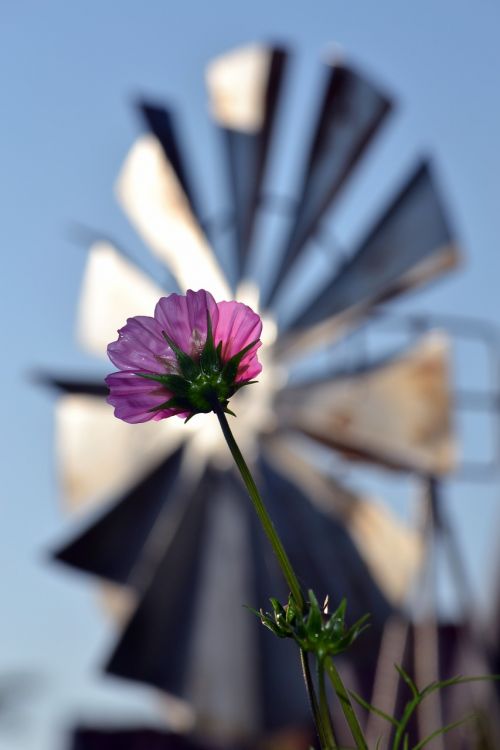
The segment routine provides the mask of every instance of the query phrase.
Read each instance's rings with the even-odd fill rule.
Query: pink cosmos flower
[[[259,316],[244,304],[234,301],[216,303],[211,294],[203,289],[196,292],[189,290],[186,295],[171,294],[158,300],[153,317],[139,316],[128,319],[125,326],[118,331],[118,339],[107,347],[108,356],[119,371],[111,374],[105,379],[110,391],[108,402],[115,407],[115,416],[129,423],[136,423],[161,419],[176,415],[188,418],[197,413],[211,411],[220,404],[226,412],[228,400],[238,389],[250,383],[262,370],[256,354],[261,344],[260,339],[262,324]]]

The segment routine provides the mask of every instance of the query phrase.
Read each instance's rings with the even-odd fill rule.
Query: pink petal
[[[172,395],[162,386],[156,382],[141,377],[130,371],[112,373],[104,379],[110,389],[110,393],[106,401],[115,407],[115,416],[125,421],[132,423],[144,422],[153,419],[159,419],[177,414],[179,410],[173,409],[167,409],[152,413],[151,409],[167,401]]]
[[[227,361],[253,341],[258,341],[244,356],[239,366],[236,381],[251,379],[260,373],[262,368],[256,356],[257,349],[261,346],[260,337],[262,329],[262,322],[259,316],[248,306],[235,301],[224,301],[217,304],[219,313],[218,324],[214,331],[214,339],[217,346],[222,340],[222,355],[223,361]]]
[[[175,358],[170,348],[163,337],[161,327],[154,318],[145,316],[139,316],[128,319],[124,327],[118,331],[119,339],[108,346],[108,356],[116,367],[125,371],[132,371],[165,372],[166,367],[159,358],[168,358],[175,366]]]
[[[219,314],[217,306],[211,294],[203,290],[195,291],[189,290],[185,296],[174,294],[160,299],[155,308],[155,318],[161,330],[165,331],[170,338],[186,353],[193,354],[205,343],[207,332],[207,310],[210,315],[213,331],[217,327]]]

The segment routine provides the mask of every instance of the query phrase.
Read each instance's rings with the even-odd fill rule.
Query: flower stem
[[[252,475],[235,440],[221,406],[217,403],[213,408],[217,415],[223,434],[252,501],[254,508],[272,547],[297,607],[302,610],[304,606],[304,597],[292,566],[275,528],[268,514]],[[307,653],[300,648],[300,655],[303,675],[313,717],[316,727],[322,750],[334,750],[334,746],[328,744],[328,736],[325,732],[324,723],[318,703],[313,681],[311,676]]]
[[[325,735],[326,747],[330,750],[336,750],[337,744],[332,725],[328,704],[325,682],[325,668],[324,657],[318,654],[316,663],[317,667],[317,676],[319,691],[319,708],[321,721]]]
[[[311,710],[322,750],[330,750],[327,744],[327,738],[315,690],[311,675],[307,652],[300,648],[300,657],[304,680],[310,703]]]
[[[340,675],[330,657],[325,660],[325,665],[328,675],[339,700],[344,715],[356,745],[357,750],[368,750],[368,746],[362,730],[354,710],[348,693],[344,685]]]
[[[302,610],[304,603],[304,598],[298,581],[289,559],[271,519],[268,514],[254,480],[232,433],[221,405],[217,403],[214,407],[223,433],[229,448],[246,487],[260,522],[270,542],[291,593],[298,608]]]

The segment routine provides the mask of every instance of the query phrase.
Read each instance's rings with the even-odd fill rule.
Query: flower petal
[[[213,331],[216,327],[219,315],[217,305],[212,295],[204,290],[195,291],[189,290],[186,295],[172,294],[159,300],[155,309],[155,317],[161,331],[165,331],[170,338],[185,352],[191,355],[196,353],[206,340],[207,330],[207,310],[211,318]]]
[[[162,334],[162,328],[154,318],[146,316],[138,316],[128,319],[124,327],[118,331],[119,339],[108,346],[108,356],[116,367],[125,371],[142,371],[162,373],[167,369],[163,360],[171,360],[175,367],[175,358]]]
[[[201,369],[200,355],[206,342],[208,317],[210,318],[216,345],[220,343],[223,364],[248,347],[252,348],[242,357],[236,372],[222,369],[220,374],[231,382],[224,383],[225,390],[219,392],[211,379],[204,384],[222,401],[234,384],[254,378],[262,370],[256,354],[262,327],[261,319],[246,305],[232,301],[216,304],[211,294],[203,290],[195,291],[189,290],[186,296],[175,294],[160,299],[155,308],[154,318],[141,316],[128,319],[126,324],[119,332],[118,340],[108,345],[108,356],[120,370],[105,378],[110,390],[108,402],[115,407],[115,416],[130,423],[162,419],[173,415],[188,416],[208,409],[213,403],[209,400],[197,397],[192,378],[208,377]],[[159,381],[139,376],[148,373],[172,373],[185,378],[185,412],[175,408],[154,409],[169,401],[174,394]],[[182,374],[172,346],[179,355],[179,348],[192,359],[192,368],[183,363]],[[177,392],[173,385],[179,381],[171,380],[171,387]],[[171,346],[167,343],[166,338],[171,339]]]
[[[153,381],[143,378],[131,371],[111,373],[104,379],[111,391],[106,401],[115,407],[115,416],[130,423],[136,423],[168,417],[180,412],[175,409],[167,409],[156,412],[150,410],[166,401],[173,396],[166,388]]]
[[[259,316],[245,304],[234,301],[224,301],[217,304],[219,314],[217,328],[214,327],[214,335],[215,345],[222,341],[222,355],[223,361],[227,361],[251,343],[259,339],[262,331],[262,322]],[[262,367],[257,358],[256,353],[262,342],[258,341],[243,357],[239,367],[236,382],[253,378],[260,373]]]

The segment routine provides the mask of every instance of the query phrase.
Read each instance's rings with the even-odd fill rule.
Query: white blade
[[[281,467],[285,474],[297,484],[311,500],[327,514],[341,519],[380,588],[390,601],[397,606],[401,604],[416,573],[420,567],[423,551],[422,540],[418,532],[404,524],[391,513],[379,500],[359,495],[323,473],[303,458],[304,452],[293,438],[281,436],[268,441],[268,456]]]
[[[117,330],[124,326],[127,318],[136,315],[153,315],[155,304],[164,293],[161,288],[122,256],[112,245],[106,242],[100,242],[93,245],[90,250],[79,303],[78,328],[78,339],[87,350],[96,355],[105,356],[107,344],[117,339]]]
[[[137,230],[156,255],[163,260],[175,277],[182,292],[190,288],[196,290],[203,288],[211,292],[217,301],[231,298],[230,289],[213,253],[192,212],[187,198],[173,168],[167,160],[157,139],[151,135],[144,135],[138,139],[129,152],[116,186],[118,200]]]
[[[456,463],[456,452],[452,424],[448,342],[444,335],[435,333],[427,336],[414,348],[403,356],[368,372],[292,389],[281,396],[279,412],[285,423],[353,458],[381,464],[393,468],[433,475],[442,475],[454,470]]]
[[[211,113],[217,123],[226,128],[249,133],[259,132],[264,122],[266,107],[266,95],[272,57],[272,48],[254,44],[239,48],[216,58],[206,67],[206,81],[210,99]]]
[[[103,399],[85,395],[64,395],[59,399],[56,410],[56,448],[64,500],[71,511],[83,509],[116,495],[127,488],[179,445],[184,436],[182,420],[173,418],[169,421],[130,425],[113,417],[112,408]]]

